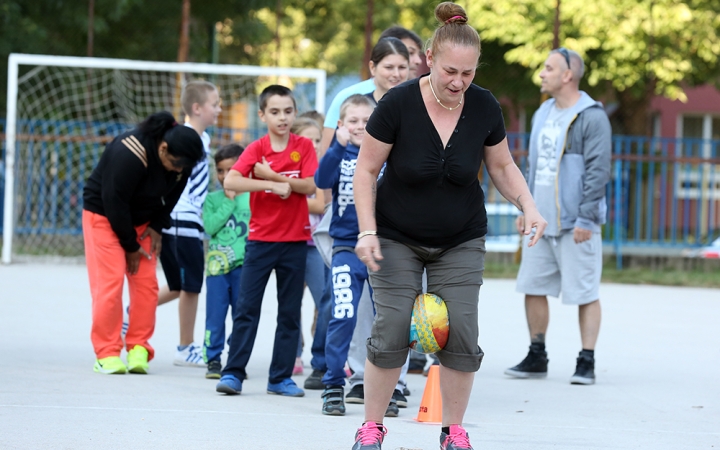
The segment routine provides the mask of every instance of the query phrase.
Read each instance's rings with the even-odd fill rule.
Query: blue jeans
[[[311,351],[313,358],[312,367],[315,369],[325,370],[325,361],[324,354],[325,338],[329,316],[320,312],[329,307],[330,297],[331,292],[326,292],[326,282],[330,275],[329,268],[325,265],[319,252],[315,246],[308,246],[305,274],[305,282],[313,298],[318,313]],[[298,343],[297,357],[302,356],[302,336]]]
[[[275,384],[291,377],[295,359],[296,348],[300,333],[300,316],[304,285],[304,278],[307,248],[306,242],[271,242],[249,241],[246,246],[245,262],[242,270],[239,295],[235,312],[233,316],[233,326],[227,363],[221,374],[235,376],[241,381],[246,379],[246,368],[256,339],[264,292],[272,270],[276,272],[278,302],[277,323],[272,357],[269,373],[269,383]]]
[[[220,361],[225,342],[225,325],[228,308],[234,314],[236,307],[236,302],[239,294],[242,265],[225,274],[214,276],[207,276],[206,281],[207,290],[206,299],[206,321],[203,351],[205,361]]]

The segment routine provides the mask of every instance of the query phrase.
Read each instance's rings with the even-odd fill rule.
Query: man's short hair
[[[209,93],[217,89],[213,83],[200,79],[196,80],[193,80],[187,83],[183,88],[181,95],[181,103],[184,113],[189,116],[192,116],[192,106],[196,103],[202,106],[208,99]]]
[[[280,85],[270,85],[264,89],[261,93],[259,97],[259,109],[264,112],[267,106],[268,100],[271,96],[276,95],[280,96],[289,97],[292,99],[294,108],[297,109],[296,103],[292,91],[288,88],[284,86]]]
[[[383,31],[378,40],[389,37],[393,37],[401,40],[404,39],[410,39],[415,42],[418,47],[421,51],[423,47],[423,43],[419,36],[414,32],[398,25],[393,25],[395,26],[390,27]]]
[[[351,106],[367,106],[371,109],[375,109],[375,102],[369,97],[365,95],[359,94],[353,94],[343,101],[340,108],[340,114],[339,116],[340,120],[344,120],[347,110]]]
[[[573,74],[573,78],[577,81],[578,85],[584,74],[584,62],[582,58],[578,53],[573,50],[568,49],[564,47],[559,47],[561,48],[554,49],[549,53],[558,53],[565,58],[565,52],[570,63],[569,67]]]
[[[216,164],[218,164],[222,161],[226,159],[238,159],[244,150],[244,148],[240,145],[235,143],[231,143],[222,147],[215,153],[214,158]]]

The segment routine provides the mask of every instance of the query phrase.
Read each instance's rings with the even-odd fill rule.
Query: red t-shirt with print
[[[310,237],[309,214],[306,195],[293,192],[285,200],[270,191],[250,192],[251,217],[248,240],[268,242],[286,242],[307,241]],[[254,177],[253,170],[255,163],[262,162],[263,156],[274,172],[289,178],[307,178],[313,176],[318,166],[317,157],[311,140],[290,133],[288,145],[282,152],[276,152],[272,150],[270,139],[267,135],[249,145],[232,168],[246,177]]]

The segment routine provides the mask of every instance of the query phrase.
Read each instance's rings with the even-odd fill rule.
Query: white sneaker
[[[202,352],[202,347],[196,345],[193,343],[181,350],[178,348],[174,359],[173,364],[177,366],[195,367],[200,368],[206,368],[207,366],[204,360]]]
[[[129,304],[124,311],[123,314],[123,319],[121,331],[121,336],[123,343],[124,346],[125,344],[125,340],[129,325]]]

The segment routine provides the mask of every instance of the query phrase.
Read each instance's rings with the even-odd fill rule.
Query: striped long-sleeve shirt
[[[204,235],[204,230],[202,216],[202,209],[208,190],[210,175],[210,168],[208,159],[210,156],[210,136],[204,131],[201,136],[204,146],[206,157],[195,165],[193,169],[182,194],[171,214],[172,225],[168,229],[163,229],[163,233],[179,236],[202,238]],[[185,126],[190,126],[187,122]]]

